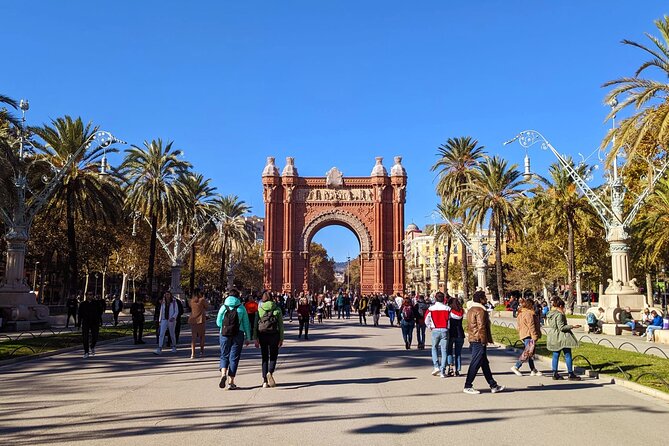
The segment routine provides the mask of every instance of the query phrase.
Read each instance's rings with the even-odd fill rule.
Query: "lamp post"
[[[37,261],[35,263],[33,275],[33,282],[32,289],[34,293],[36,290],[36,285],[37,273],[38,267],[40,263],[41,262]]]
[[[648,187],[638,196],[628,214],[624,215],[623,207],[626,188],[621,177],[618,172],[617,162],[614,158],[609,180],[611,207],[607,206],[602,200],[587,184],[586,180],[582,178],[565,158],[550,143],[545,137],[535,130],[525,130],[504,145],[517,141],[526,149],[537,143],[541,143],[541,149],[550,150],[581,190],[588,201],[600,217],[606,230],[606,238],[611,256],[612,270],[612,278],[608,280],[608,285],[603,296],[599,300],[599,306],[605,309],[607,322],[611,323],[615,322],[615,314],[618,308],[628,306],[634,311],[643,309],[646,297],[640,294],[635,279],[629,279],[628,241],[629,236],[627,231],[656,183],[664,174],[669,166],[669,161],[665,162],[660,169],[654,169],[655,175]],[[618,102],[612,102],[610,107],[615,107]],[[652,306],[652,302],[647,303]]]
[[[29,102],[21,99],[19,107],[23,113],[17,139],[5,153],[10,168],[14,187],[14,199],[0,207],[0,217],[7,229],[5,236],[7,248],[4,282],[0,285],[0,311],[8,315],[8,321],[18,330],[30,329],[30,323],[47,323],[49,312],[46,306],[36,304],[34,296],[25,282],[24,274],[26,247],[33,219],[62,184],[63,179],[76,163],[80,155],[87,149],[107,147],[116,142],[122,142],[106,131],[94,132],[59,168],[45,160],[35,156],[35,150],[25,125]],[[53,176],[49,178],[43,178],[44,187],[34,192],[29,185],[29,173],[31,168],[40,162],[46,162],[49,166]]]
[[[472,255],[476,261],[475,266],[477,277],[477,287],[487,293],[487,277],[488,259],[493,250],[486,250],[487,243],[484,243],[484,236],[480,231],[478,235],[479,238],[478,249],[475,249],[471,244],[469,240],[460,230],[455,224],[445,217],[444,219],[451,228],[453,232],[456,236]],[[467,253],[462,253],[463,257]]]
[[[350,293],[350,256],[347,256],[347,289]]]

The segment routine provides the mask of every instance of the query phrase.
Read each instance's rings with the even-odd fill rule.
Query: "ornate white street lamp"
[[[62,183],[64,176],[68,174],[81,154],[92,147],[96,149],[107,147],[114,143],[123,143],[107,131],[98,131],[92,134],[65,162],[62,167],[58,167],[43,159],[35,156],[34,145],[30,142],[25,125],[25,115],[29,108],[29,101],[21,100],[19,106],[22,112],[21,126],[18,130],[18,139],[12,144],[12,148],[5,153],[12,172],[14,188],[14,202],[3,204],[0,208],[0,217],[7,228],[5,238],[7,242],[7,250],[4,280],[0,285],[0,310],[6,321],[18,330],[29,329],[31,324],[40,323],[47,323],[49,314],[48,307],[36,303],[35,294],[30,292],[30,288],[25,279],[25,266],[26,244],[29,238],[30,228],[35,217]],[[43,177],[44,187],[38,191],[32,191],[29,187],[29,171],[37,163],[47,163],[53,175],[51,178]],[[32,193],[30,197],[25,196]]]
[[[609,244],[612,266],[612,278],[608,280],[608,285],[603,296],[599,300],[599,306],[605,309],[607,322],[612,323],[616,322],[619,308],[629,306],[634,312],[644,308],[645,296],[640,293],[635,279],[629,279],[629,262],[628,258],[629,244],[629,236],[627,231],[648,196],[657,182],[665,173],[669,165],[669,161],[665,162],[660,169],[655,169],[655,175],[650,184],[637,198],[629,212],[625,216],[623,207],[626,188],[621,177],[618,173],[617,161],[614,159],[609,179],[611,207],[607,206],[602,200],[588,185],[585,179],[581,178],[574,168],[567,161],[548,141],[545,137],[535,130],[528,130],[522,132],[511,140],[503,144],[507,145],[517,140],[526,149],[537,143],[541,143],[541,149],[550,150],[581,190],[602,221],[606,231],[606,239]],[[610,103],[611,107],[615,107],[616,103]]]

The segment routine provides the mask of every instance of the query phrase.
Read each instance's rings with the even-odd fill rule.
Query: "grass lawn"
[[[652,373],[658,375],[669,384],[669,360],[660,357],[633,352],[626,351],[585,342],[581,342],[578,348],[572,351],[575,365],[590,368],[586,360],[579,356],[587,358],[595,370],[605,374],[627,379],[657,390],[669,393],[669,389],[661,380],[654,376],[645,374]],[[511,346],[519,340],[518,335],[515,329],[492,325],[493,338],[499,343]],[[537,344],[536,352],[538,355],[551,357],[553,353],[546,349],[546,335],[544,334]]]
[[[12,358],[32,355],[82,345],[82,337],[81,332],[77,331],[71,332],[65,332],[58,334],[51,334],[47,331],[41,336],[33,338],[29,335],[24,335],[18,340],[11,341],[1,337],[0,338],[0,361]],[[127,336],[132,336],[132,326],[130,325],[123,327],[119,325],[118,327],[101,327],[98,340],[101,341],[120,338]],[[145,323],[144,332],[146,333],[153,330],[153,321]]]

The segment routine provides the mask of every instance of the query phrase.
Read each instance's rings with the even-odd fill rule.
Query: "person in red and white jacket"
[[[435,304],[429,307],[425,314],[425,324],[431,331],[432,343],[431,354],[434,368],[432,374],[434,376],[438,375],[443,378],[446,377],[445,372],[447,356],[448,332],[451,308],[444,304],[445,295],[441,292],[435,293]],[[439,350],[441,353],[441,358],[439,358]]]

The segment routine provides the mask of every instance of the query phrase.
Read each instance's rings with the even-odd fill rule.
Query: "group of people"
[[[654,309],[645,308],[641,314],[640,320],[635,320],[632,314],[630,307],[625,307],[620,313],[620,319],[621,323],[630,327],[633,335],[640,336],[646,333],[646,341],[650,342],[654,341],[654,331],[666,329],[663,317]]]

